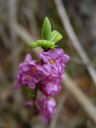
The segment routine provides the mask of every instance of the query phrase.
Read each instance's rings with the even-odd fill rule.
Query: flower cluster
[[[56,103],[54,99],[52,98],[51,97],[59,93],[61,89],[60,82],[61,84],[62,78],[62,74],[64,73],[64,69],[66,65],[66,64],[69,60],[70,59],[68,55],[64,54],[64,53],[63,49],[60,48],[56,49],[56,48],[52,50],[48,50],[47,52],[42,52],[37,55],[38,59],[38,61],[32,60],[32,58],[30,54],[27,54],[25,58],[24,62],[19,65],[19,70],[17,76],[17,83],[15,87],[14,88],[16,89],[22,86],[24,86],[29,85],[27,86],[31,89],[36,89],[37,84],[39,85],[38,90],[42,91],[43,97],[44,98],[38,99],[35,101],[35,104],[40,114],[45,121],[48,122],[48,121],[52,116],[53,114],[56,110],[55,105],[56,107]],[[26,105],[32,105],[32,103],[31,102],[27,102]]]
[[[48,98],[50,97],[43,96],[43,98],[39,99],[36,101],[36,105],[38,109],[40,114],[45,122],[49,122],[48,121],[52,116],[53,114],[56,110],[55,106],[56,108],[56,103],[54,99],[52,98]]]

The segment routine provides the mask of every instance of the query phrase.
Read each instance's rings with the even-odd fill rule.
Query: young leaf
[[[42,29],[42,39],[46,40],[50,40],[51,38],[51,25],[49,19],[46,17],[44,20],[43,26]]]
[[[63,38],[63,37],[58,31],[54,30],[53,30],[51,34],[51,41],[56,43],[57,42]]]
[[[45,40],[38,40],[37,42],[37,46],[45,48],[54,48],[55,44],[54,46],[55,43],[51,41]]]
[[[33,48],[37,47],[37,41],[33,41],[29,43],[29,45],[32,49]]]

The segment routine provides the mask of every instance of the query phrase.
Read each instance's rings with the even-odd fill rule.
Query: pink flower
[[[45,85],[42,85],[42,90],[43,94],[45,94],[47,96],[53,96],[59,93],[61,89],[61,87],[59,83],[54,82],[50,82]]]
[[[52,80],[46,78],[44,81],[40,82],[41,86],[40,85],[40,89],[44,95],[49,96],[53,96],[59,93],[61,89],[60,83],[62,80],[62,78],[60,77],[56,78],[52,78],[54,79]]]
[[[14,88],[16,89],[20,87],[21,86],[28,85],[30,89],[31,88],[34,89],[35,88],[35,84],[39,82],[39,77],[36,71],[36,65],[34,60],[32,60],[32,58],[30,54],[27,54],[25,58],[24,62],[19,65],[19,70],[17,76],[17,83],[15,87]]]
[[[55,113],[56,109],[55,106],[56,108],[56,103],[54,99],[52,98],[50,98],[43,96],[43,98],[37,100],[36,103],[37,108],[44,121],[47,123],[54,113]]]
[[[52,50],[47,51],[49,52],[42,52],[39,54],[38,55],[39,61],[40,59],[40,64],[37,65],[37,69],[39,74],[41,75],[41,79],[44,79],[45,76],[50,77],[57,77],[61,76],[64,72],[65,63],[67,63],[69,61],[70,57],[68,55],[64,54],[63,49],[56,49],[56,48],[52,51]]]
[[[40,80],[41,80],[40,82],[41,86],[40,88],[44,95],[48,96],[52,96],[59,93],[61,89],[60,83],[62,80],[61,76],[64,72],[65,62],[66,64],[69,60],[70,59],[68,55],[64,54],[63,49],[57,49],[55,48],[54,50],[50,50],[47,52],[40,52],[42,53],[38,54],[38,57],[40,62],[37,66],[37,71],[40,76]]]

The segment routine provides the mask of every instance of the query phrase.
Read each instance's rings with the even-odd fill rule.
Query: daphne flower
[[[42,53],[38,54],[38,58],[43,61],[43,62],[47,64],[48,63],[53,64],[57,62],[61,63],[59,62],[63,63],[67,63],[70,59],[70,57],[68,55],[64,54],[64,53],[63,49],[59,48],[57,49],[55,48],[54,50],[50,50],[47,52],[40,52]]]
[[[49,76],[52,77],[50,76],[57,77],[58,77],[64,73],[65,62],[66,64],[69,60],[70,59],[68,55],[64,54],[63,49],[56,49],[56,47],[53,51],[51,50],[47,52],[40,52],[42,53],[38,54],[38,57],[40,61],[40,62],[44,62],[42,63],[40,63],[37,67],[38,72],[42,77],[44,73],[45,76]]]
[[[34,89],[35,88],[35,84],[39,82],[39,77],[36,71],[36,65],[34,59],[33,61],[30,54],[27,54],[25,58],[24,62],[19,65],[19,70],[17,76],[17,83],[15,87],[14,86],[15,89],[20,87],[21,86],[28,85],[30,89],[31,88]]]
[[[40,89],[44,95],[48,96],[52,96],[59,93],[61,89],[60,82],[61,84],[62,78],[61,77],[50,79],[49,80],[46,76],[46,79],[44,81],[40,82],[41,86],[40,85]]]
[[[32,60],[32,58],[30,54],[27,54],[25,57],[25,58],[24,62],[20,63],[19,66],[19,72],[22,73],[29,71],[30,71],[30,68],[32,68],[35,73],[36,68],[35,70],[35,67],[36,63],[35,65],[36,61],[34,60]]]
[[[61,89],[61,87],[59,83],[53,82],[49,82],[45,85],[42,85],[42,90],[43,94],[45,94],[47,96],[53,96],[59,93]]]
[[[39,82],[44,85],[45,85],[50,82],[56,83],[54,82],[59,83],[61,83],[62,79],[61,75],[60,77],[53,77],[49,78],[51,77],[46,77],[43,81]]]
[[[54,99],[53,98],[49,98],[44,96],[43,98],[37,100],[36,103],[37,108],[40,114],[45,122],[48,122],[49,120],[55,112],[56,110],[55,106],[56,108],[56,103]]]

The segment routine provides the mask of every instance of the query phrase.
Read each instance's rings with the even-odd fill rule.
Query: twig
[[[2,25],[0,23],[0,36],[3,41],[4,44],[6,48],[10,49],[10,44],[11,46],[10,41],[10,40],[7,35]]]
[[[13,27],[14,32],[17,34],[22,38],[23,38],[24,41],[28,44],[30,41],[35,40],[24,28],[24,27],[18,24],[14,24]]]
[[[31,1],[31,4],[30,2],[26,3],[28,4],[28,7],[25,6],[23,9],[24,11],[24,13],[29,21],[30,27],[31,33],[32,31],[33,36],[37,38],[38,36],[37,37],[38,34],[36,22],[35,15],[36,10],[35,12],[33,5],[34,7],[34,2],[36,1]]]
[[[18,0],[9,0],[9,13],[10,19],[9,17],[11,25],[15,25],[13,24],[16,23],[16,15],[17,11],[16,13],[17,9],[17,4]]]
[[[91,119],[96,123],[96,110],[95,106],[91,103],[90,102],[86,95],[79,89],[77,84],[71,80],[69,76],[65,73],[63,76],[63,85],[67,90],[69,92],[75,97],[77,101],[82,107],[87,114],[90,118]],[[29,35],[27,31],[22,27],[18,26],[18,24],[17,24],[15,25],[14,26],[14,30],[18,35],[19,36],[26,41],[27,45],[28,43],[29,42],[33,40],[33,39],[31,35]],[[31,50],[36,54],[42,51],[42,50],[41,48],[38,48]]]
[[[17,50],[16,51],[17,47],[19,50],[19,48],[17,44],[17,39],[16,34],[13,29],[13,27],[17,20],[16,19],[17,5],[18,0],[9,0],[9,18],[10,16],[9,20],[10,32],[11,36],[11,40],[12,44],[11,43],[12,47],[11,49],[13,56],[16,56],[16,58],[13,63],[13,76],[15,79],[17,72],[17,68],[16,68],[18,64],[19,60],[19,57],[17,53],[16,54]]]
[[[87,97],[78,87],[76,83],[72,80],[71,79],[67,74],[68,73],[64,73],[63,78],[63,83],[64,87],[69,91],[67,92],[70,92],[79,103],[90,118],[96,123],[96,109],[94,105],[90,103],[89,99]]]
[[[54,0],[56,4],[57,8],[58,11],[61,18],[61,20],[66,31],[69,37],[72,42],[72,43],[76,49],[82,60],[85,65],[86,63],[86,66],[93,81],[96,86],[96,72],[92,65],[91,64],[91,63],[88,57],[80,43],[80,42],[77,37],[72,27],[68,16],[65,8],[63,4],[62,0]]]

